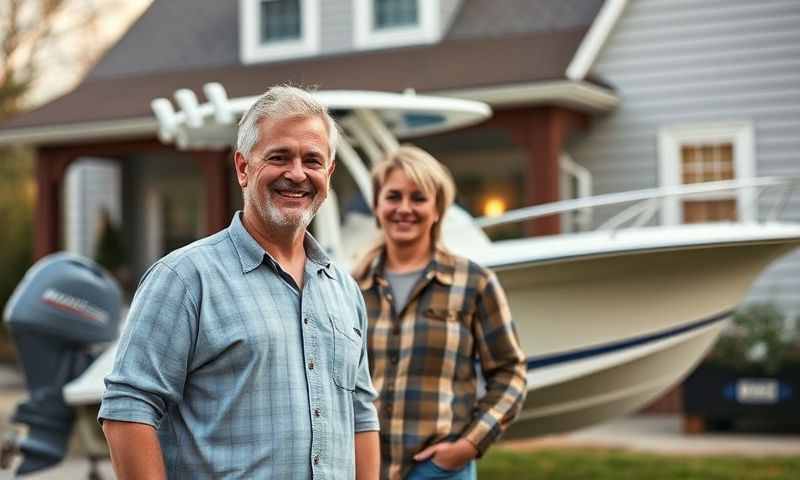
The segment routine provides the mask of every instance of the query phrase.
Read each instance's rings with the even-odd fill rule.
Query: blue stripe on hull
[[[699,329],[706,326],[723,320],[732,315],[733,310],[728,310],[708,318],[686,325],[658,333],[643,336],[593,347],[555,354],[538,357],[529,357],[527,364],[528,371],[556,364],[579,360],[595,356],[635,347],[674,336],[693,330]]]

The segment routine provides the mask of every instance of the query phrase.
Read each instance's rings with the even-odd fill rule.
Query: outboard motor
[[[67,253],[57,253],[44,258],[32,266],[10,298],[4,313],[4,318],[17,351],[29,394],[29,399],[18,406],[10,422],[29,426],[27,435],[11,441],[24,458],[16,473],[22,475],[50,467],[60,462],[66,454],[74,417],[73,409],[65,403],[62,393],[64,385],[82,373],[96,357],[91,348],[102,342],[112,342],[118,335],[122,299],[120,287],[107,271],[91,260]]]

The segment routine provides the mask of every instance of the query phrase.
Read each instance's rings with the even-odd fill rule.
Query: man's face
[[[245,195],[245,210],[252,209],[263,222],[266,228],[291,229],[306,228],[327,195],[330,179],[335,167],[330,158],[327,127],[323,119],[315,116],[296,116],[280,119],[265,119],[259,123],[260,132],[259,141],[252,149],[247,159],[238,151],[235,158],[238,179]]]

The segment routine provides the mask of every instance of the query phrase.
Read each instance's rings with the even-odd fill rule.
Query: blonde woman
[[[504,293],[494,274],[469,260],[450,253],[441,243],[442,220],[456,193],[452,177],[444,166],[423,150],[413,146],[402,146],[372,170],[374,211],[383,235],[379,245],[366,254],[354,272],[365,300],[369,317],[368,342],[370,369],[379,397],[376,403],[381,425],[382,479],[468,479],[475,478],[475,459],[484,453],[519,412],[526,393],[525,363]],[[485,380],[486,392],[479,397],[477,393],[478,364]]]

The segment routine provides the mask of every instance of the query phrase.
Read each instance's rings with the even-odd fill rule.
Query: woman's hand
[[[447,470],[459,470],[465,466],[469,461],[477,457],[478,452],[472,443],[463,438],[453,442],[441,442],[428,447],[414,456],[414,459],[419,462],[430,458],[437,465]]]

